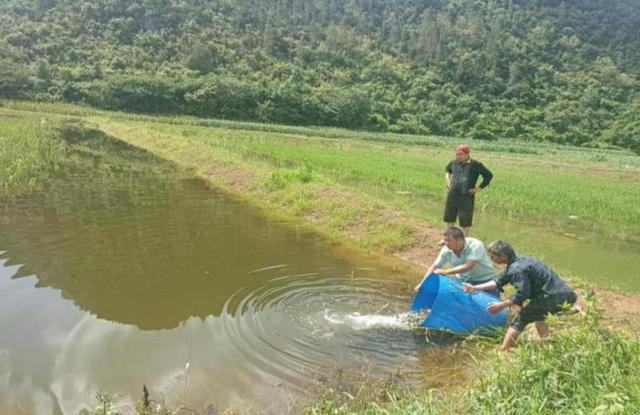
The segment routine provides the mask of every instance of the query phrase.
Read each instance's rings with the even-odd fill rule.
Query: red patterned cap
[[[456,153],[465,153],[469,154],[470,152],[470,148],[469,146],[465,144],[461,144],[456,147]]]

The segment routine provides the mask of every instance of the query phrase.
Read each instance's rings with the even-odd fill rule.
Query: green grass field
[[[425,216],[425,212],[416,212],[408,201],[416,198],[435,201],[442,200],[444,191],[443,176],[444,166],[451,157],[454,141],[432,138],[421,139],[413,137],[389,136],[372,139],[355,134],[338,138],[288,132],[247,130],[232,128],[194,126],[190,124],[164,124],[160,121],[124,121],[94,117],[100,128],[111,131],[117,136],[122,129],[135,124],[136,130],[126,136],[132,143],[147,136],[163,137],[174,146],[196,144],[205,145],[209,152],[244,167],[259,165],[268,170],[305,170],[314,173],[313,179],[341,185],[353,191],[384,202],[433,223],[440,223],[440,217]],[[578,216],[583,229],[634,240],[638,239],[640,228],[640,194],[637,190],[640,179],[640,158],[629,153],[589,149],[562,148],[531,144],[472,143],[473,155],[490,167],[495,174],[494,183],[479,197],[480,208],[502,215],[550,225],[563,225],[569,216]],[[409,191],[414,198],[401,197]]]
[[[17,192],[32,189],[42,183],[49,174],[57,168],[64,155],[64,146],[58,138],[56,126],[46,123],[42,123],[39,118],[27,122],[22,118],[3,117],[0,112],[0,200]]]
[[[483,150],[484,143],[470,143],[479,150],[473,153],[495,172],[495,182],[479,199],[482,208],[504,215],[548,223],[561,223],[569,216],[578,216],[585,227],[631,238],[635,237],[640,229],[640,193],[636,190],[640,180],[640,169],[626,167],[629,160],[637,161],[630,154],[610,152],[605,155],[595,150],[579,152],[571,149],[551,155],[513,152],[514,146],[504,153],[496,144],[496,150]],[[146,123],[140,126],[146,134],[167,134],[207,144],[212,150],[240,156],[243,160],[264,161],[275,167],[292,169],[305,168],[317,173],[325,179],[368,194],[379,189],[379,196],[386,192],[410,192],[414,195],[429,200],[440,200],[443,195],[443,167],[451,157],[453,144],[447,140],[439,145],[416,143],[404,144],[399,137],[389,141],[362,140],[358,137],[336,139],[287,133],[222,129],[222,128]],[[406,210],[401,201],[407,198],[395,197],[395,206]]]
[[[1,111],[14,114],[19,110],[38,111],[39,115],[58,118],[68,115],[78,117],[91,127],[149,150],[205,174],[208,163],[223,164],[247,171],[260,181],[247,196],[264,187],[272,191],[258,196],[286,200],[292,214],[303,215],[318,206],[318,186],[339,186],[373,204],[388,206],[434,225],[441,224],[440,205],[444,195],[443,171],[457,141],[449,138],[363,133],[337,129],[323,129],[197,119],[188,117],[152,117],[100,111],[69,105],[8,102]],[[635,241],[640,241],[640,157],[625,151],[564,147],[538,143],[498,142],[471,142],[472,155],[485,163],[495,174],[494,182],[478,199],[478,209],[497,215],[555,227],[563,227],[570,217],[577,217],[580,231]],[[365,212],[343,208],[332,221],[341,226],[339,217],[362,216]],[[424,201],[438,207],[426,212],[417,201]],[[5,135],[24,134],[8,131]],[[572,233],[577,227],[572,223]]]

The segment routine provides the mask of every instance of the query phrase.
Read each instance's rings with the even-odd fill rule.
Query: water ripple
[[[278,277],[259,287],[246,287],[233,295],[224,306],[225,326],[223,335],[233,341],[238,353],[262,371],[286,380],[292,379],[312,381],[320,374],[340,370],[358,376],[366,369],[369,376],[383,375],[401,370],[414,374],[419,366],[417,356],[421,339],[413,331],[407,310],[409,300],[405,286],[399,282],[379,279],[338,277],[318,277],[310,273]]]

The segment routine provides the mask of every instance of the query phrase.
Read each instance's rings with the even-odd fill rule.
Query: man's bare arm
[[[467,260],[465,263],[448,269],[436,268],[434,272],[445,275],[450,275],[462,273],[469,271],[476,265],[477,260]]]

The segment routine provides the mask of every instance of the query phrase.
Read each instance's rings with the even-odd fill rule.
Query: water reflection
[[[238,201],[137,150],[87,131],[70,131],[70,163],[41,191],[32,193],[3,206],[0,221],[0,259],[0,413],[11,413],[25,407],[28,413],[46,414],[55,413],[74,414],[90,404],[97,389],[120,394],[123,411],[132,410],[131,402],[140,398],[143,384],[175,406],[186,403],[202,409],[209,401],[219,407],[234,406],[245,412],[283,413],[293,409],[292,404],[314,383],[339,369],[355,376],[365,369],[374,375],[405,368],[408,375],[417,377],[417,353],[424,341],[401,325],[375,323],[363,329],[352,317],[380,313],[390,316],[405,312],[409,302],[407,286],[373,260],[339,252],[313,234],[265,218]]]

